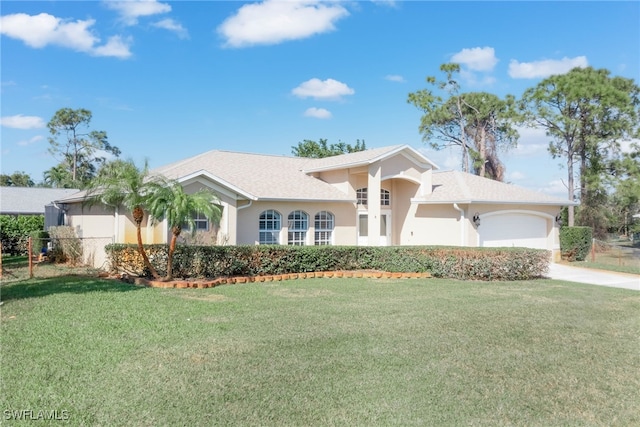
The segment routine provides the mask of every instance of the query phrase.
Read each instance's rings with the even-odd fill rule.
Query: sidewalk
[[[569,266],[562,264],[550,263],[548,277],[552,279],[604,286],[628,289],[640,291],[640,275],[613,272]]]

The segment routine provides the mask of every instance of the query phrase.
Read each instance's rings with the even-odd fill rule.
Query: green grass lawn
[[[584,261],[569,263],[573,266],[635,274],[640,274],[640,248],[638,244],[634,244],[628,240],[620,240],[618,241],[612,241],[608,243],[602,242],[595,253],[590,252]]]
[[[431,279],[313,279],[225,286],[209,289],[157,289],[136,287],[114,281],[71,276],[14,282],[2,286],[0,396],[3,424],[35,425],[33,420],[22,423],[7,419],[11,411],[56,411],[68,425],[113,426],[412,426],[511,425],[526,426],[623,426],[640,425],[640,292],[546,280],[490,283]]]

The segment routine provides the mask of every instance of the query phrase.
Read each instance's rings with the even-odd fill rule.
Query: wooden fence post
[[[32,238],[33,237],[29,236],[28,241],[28,256],[29,274],[29,278],[33,278],[33,263],[32,244]]]

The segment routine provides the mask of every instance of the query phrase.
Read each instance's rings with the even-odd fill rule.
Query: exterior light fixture
[[[479,213],[477,212],[476,212],[473,217],[472,220],[476,227],[479,227],[481,222],[480,219]]]
[[[561,213],[558,213],[555,218],[555,221],[556,223],[559,227],[563,225],[563,222]]]

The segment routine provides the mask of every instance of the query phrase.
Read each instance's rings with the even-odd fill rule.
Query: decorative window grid
[[[259,244],[279,244],[279,235],[281,227],[281,214],[274,210],[268,210],[260,213],[259,224]]]
[[[314,224],[315,225],[314,242],[315,245],[331,245],[332,241],[334,225],[334,215],[327,211],[321,211],[316,214]]]

